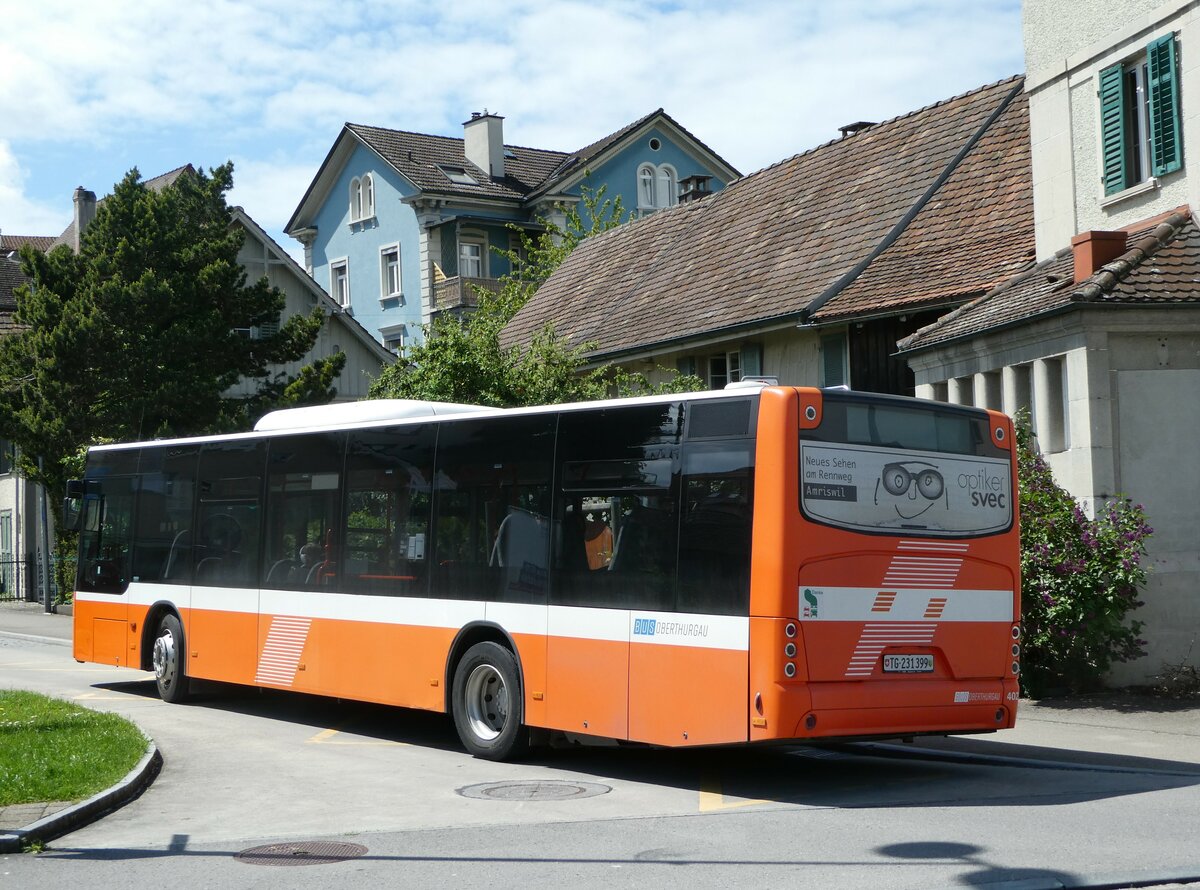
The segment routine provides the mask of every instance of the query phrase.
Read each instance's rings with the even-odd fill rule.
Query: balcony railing
[[[454,276],[435,283],[433,287],[433,312],[476,308],[478,304],[478,296],[472,285],[478,286],[494,293],[499,292],[501,285],[500,280],[493,278],[479,278]]]

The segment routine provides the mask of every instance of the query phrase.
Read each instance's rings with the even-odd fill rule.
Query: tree
[[[693,391],[704,387],[699,378],[675,374],[665,383],[652,385],[644,374],[625,371],[612,364],[587,371],[582,370],[592,343],[571,344],[548,325],[526,346],[501,347],[500,335],[504,328],[543,283],[582,241],[622,224],[625,213],[620,199],[604,199],[604,187],[596,191],[583,187],[583,216],[575,206],[568,213],[564,227],[542,219],[543,229],[535,238],[519,226],[509,226],[522,240],[518,250],[495,250],[509,261],[512,272],[502,277],[499,292],[476,288],[478,308],[464,316],[441,315],[424,329],[424,342],[410,348],[372,384],[371,398],[402,398],[468,403],[502,407],[594,400],[616,394]]]
[[[1049,467],[1034,447],[1028,423],[1019,420],[1017,426],[1022,602],[1022,686],[1026,694],[1038,696],[1057,690],[1077,692],[1098,687],[1113,662],[1129,661],[1145,654],[1144,641],[1138,638],[1144,623],[1127,620],[1129,613],[1141,606],[1139,591],[1146,582],[1145,541],[1152,532],[1142,506],[1123,499],[1109,502],[1097,508],[1095,519],[1089,519],[1077,501],[1056,483]]]
[[[62,245],[46,255],[25,246],[21,253],[22,270],[30,282],[16,289],[16,322],[25,328],[0,340],[0,436],[19,445],[22,472],[60,498],[67,480],[80,474],[83,448],[97,442],[188,435],[247,427],[253,416],[278,404],[320,403],[332,397],[331,383],[346,361],[343,354],[316,361],[293,379],[270,371],[269,365],[298,360],[310,350],[323,323],[322,310],[289,319],[271,336],[251,340],[242,331],[277,320],[286,298],[264,278],[250,284],[237,258],[245,232],[232,222],[224,196],[233,183],[231,162],[206,173],[188,170],[159,191],[146,187],[135,168],[112,190],[82,235],[79,255]],[[257,382],[256,392],[246,398],[225,395],[242,378]]]

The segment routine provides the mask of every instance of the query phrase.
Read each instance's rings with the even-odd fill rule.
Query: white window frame
[[[403,297],[403,272],[401,264],[401,250],[399,242],[394,242],[380,247],[380,268],[381,280],[380,300]],[[391,287],[388,259],[393,254],[395,258],[395,288]]]
[[[460,232],[458,239],[458,278],[488,278],[488,244],[486,235],[482,233],[468,232]],[[479,251],[478,263],[479,275],[467,275],[464,271],[464,249],[468,246],[478,247]]]
[[[375,215],[375,195],[373,174],[367,173],[362,178],[362,213],[361,220],[373,219]]]
[[[656,194],[657,168],[652,164],[646,163],[639,166],[637,176],[637,208],[642,211],[653,211],[656,207]]]
[[[722,353],[712,354],[707,357],[707,376],[710,389],[723,389],[728,383],[739,382],[742,378],[742,370],[740,350],[730,350]],[[714,364],[717,360],[723,363],[723,371],[718,375],[714,370]]]
[[[350,198],[349,221],[352,223],[359,221],[362,217],[362,182],[357,176],[351,179],[349,188],[350,192]]]
[[[384,328],[380,330],[381,339],[384,346],[392,352],[399,355],[408,344],[409,340],[408,326],[404,324]]]
[[[662,164],[658,166],[656,181],[656,196],[659,208],[667,208],[675,206],[678,202],[678,173],[672,164]]]
[[[351,295],[347,256],[330,261],[330,295],[344,308],[351,306]],[[344,283],[344,293],[339,286],[339,271],[341,275],[341,279]]]

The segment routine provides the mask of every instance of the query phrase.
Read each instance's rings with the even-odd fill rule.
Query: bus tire
[[[159,695],[163,701],[171,703],[180,703],[189,699],[190,685],[186,672],[186,649],[182,625],[176,615],[168,613],[161,619],[152,649],[152,663]]]
[[[527,751],[529,734],[523,723],[523,701],[516,661],[510,650],[494,642],[482,642],[472,646],[456,666],[452,689],[452,712],[458,735],[468,752],[478,758],[497,761],[515,759]]]

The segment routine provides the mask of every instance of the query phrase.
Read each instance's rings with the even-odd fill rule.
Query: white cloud
[[[58,206],[31,200],[25,193],[26,177],[8,143],[0,139],[0,231],[12,235],[59,235],[71,220],[71,210],[69,205]]]

